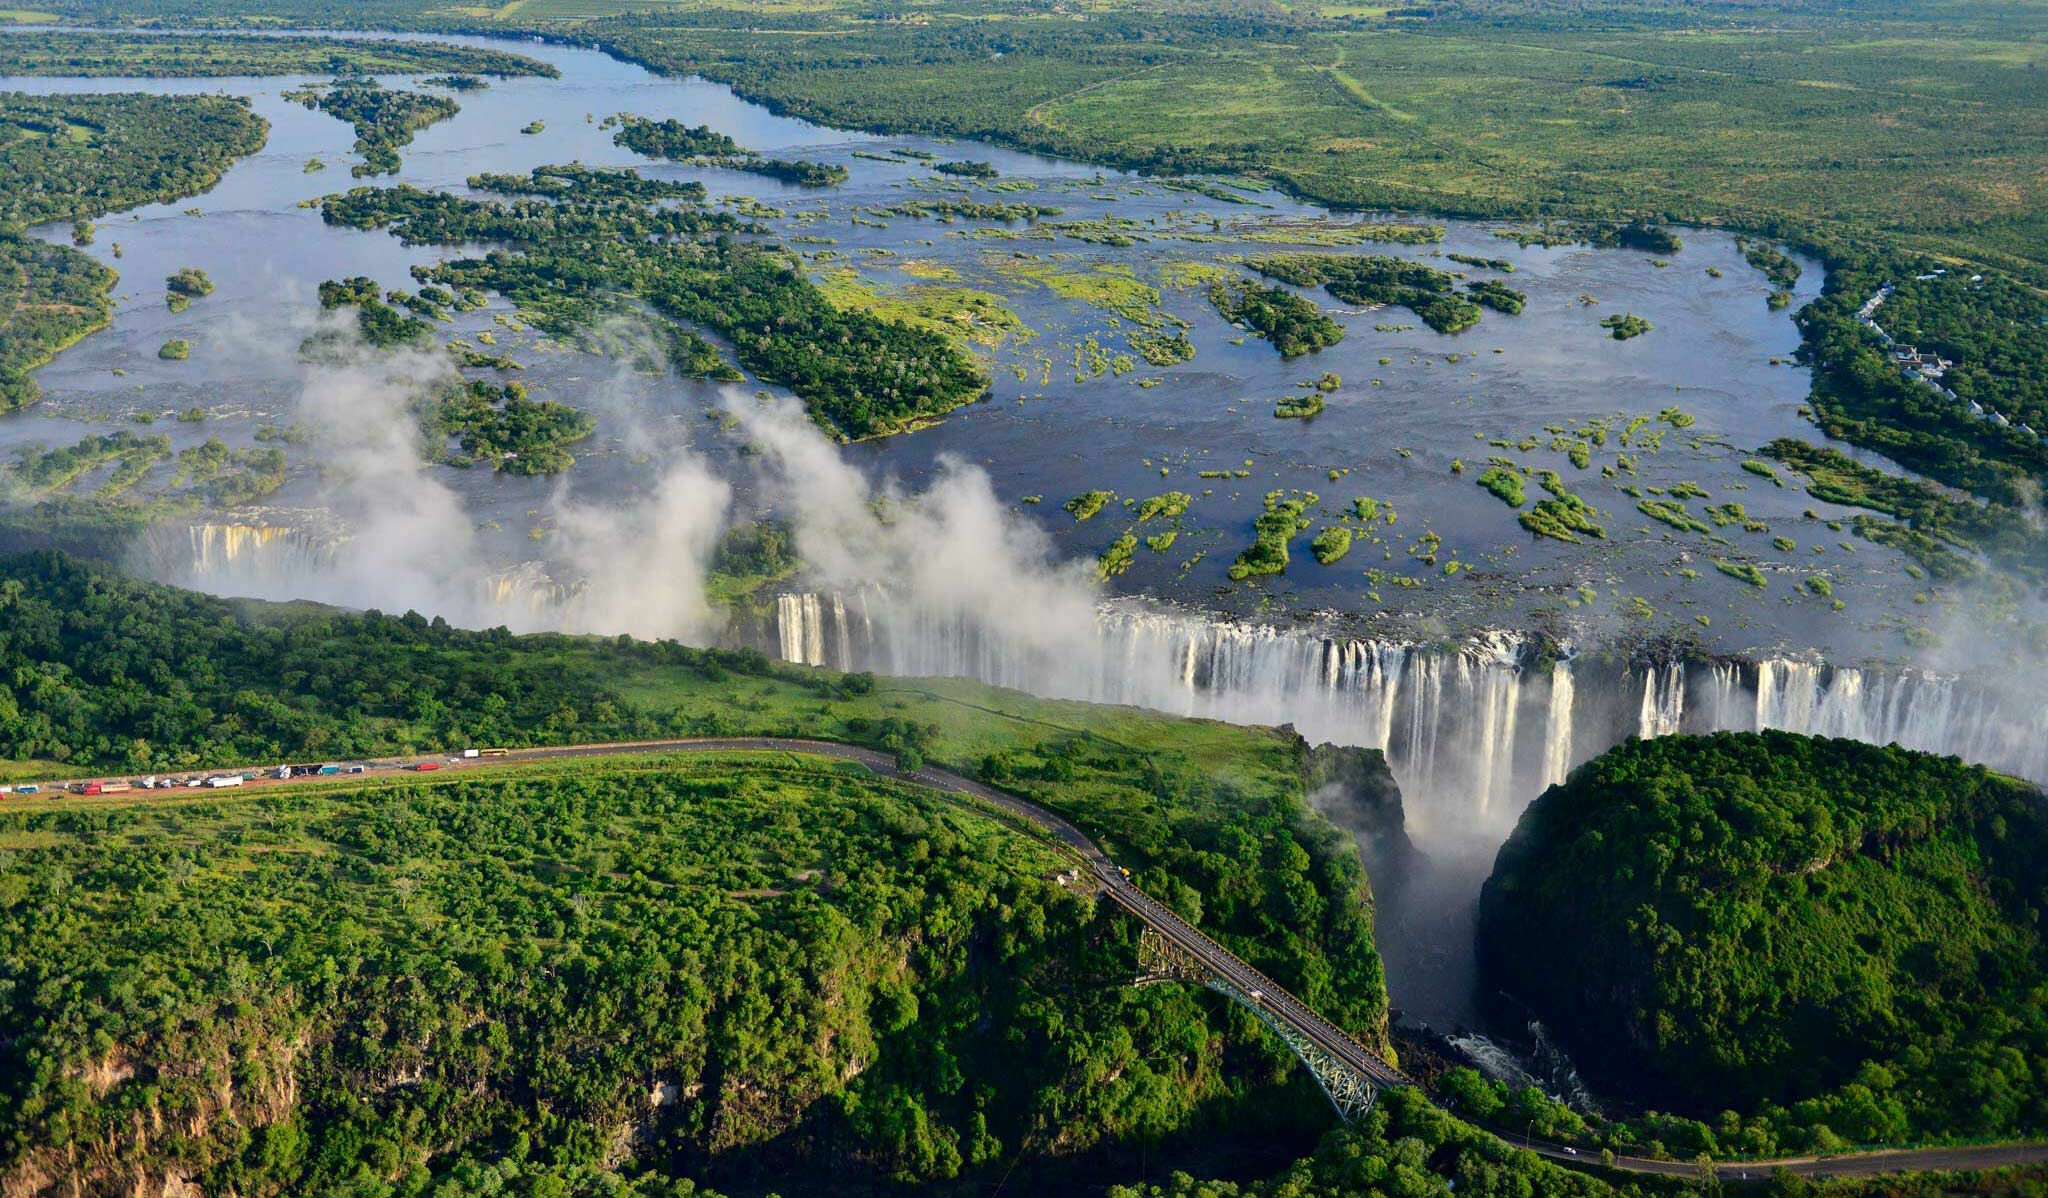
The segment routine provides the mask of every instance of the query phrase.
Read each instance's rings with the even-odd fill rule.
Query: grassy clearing
[[[1003,297],[987,290],[933,283],[919,283],[900,288],[884,289],[852,267],[843,267],[817,276],[814,280],[827,301],[838,309],[864,313],[940,333],[963,347],[997,348],[1010,341],[1029,341],[1037,335],[1010,309]],[[916,277],[958,278],[957,272],[942,267],[922,274],[906,267],[906,272]]]

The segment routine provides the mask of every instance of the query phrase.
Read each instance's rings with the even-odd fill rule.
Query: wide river
[[[417,135],[400,174],[367,181],[464,192],[468,176],[574,161],[704,181],[717,202],[753,199],[785,214],[766,221],[826,272],[853,267],[869,285],[891,291],[944,275],[1001,295],[1028,330],[989,350],[994,395],[928,430],[846,450],[870,473],[919,488],[945,454],[982,465],[1001,494],[1073,556],[1094,556],[1124,529],[1114,511],[1083,524],[1059,510],[1064,499],[1097,488],[1134,500],[1177,488],[1197,496],[1170,551],[1143,551],[1112,587],[1235,611],[1355,612],[1400,627],[1523,625],[1537,609],[1559,613],[1583,585],[1600,593],[1595,609],[1638,595],[1666,617],[1709,616],[1715,639],[1743,647],[1781,643],[1863,652],[1914,589],[1896,555],[1801,519],[1842,513],[1741,469],[1749,450],[1777,436],[1812,436],[1790,310],[1769,310],[1766,283],[1725,234],[1687,229],[1684,250],[1668,257],[1580,246],[1519,248],[1492,224],[1449,222],[1441,245],[1362,245],[1337,251],[1394,255],[1505,282],[1529,296],[1520,316],[1492,312],[1462,335],[1436,335],[1403,308],[1349,312],[1317,293],[1348,329],[1341,344],[1291,361],[1224,322],[1180,270],[1280,250],[1299,221],[1356,221],[1264,191],[1233,204],[1138,177],[984,146],[847,133],[777,116],[705,80],[664,78],[587,48],[469,39],[549,61],[561,79],[510,79],[458,97],[462,113]],[[0,89],[227,93],[248,96],[271,127],[268,143],[203,196],[104,218],[92,253],[122,273],[116,322],[40,372],[45,402],[0,423],[0,449],[66,442],[137,413],[205,408],[204,424],[156,424],[181,445],[217,435],[232,444],[291,417],[303,374],[293,356],[323,280],[361,274],[410,288],[408,269],[441,251],[404,248],[389,234],[327,227],[306,201],[349,186],[351,130],[282,96],[302,78],[8,79]],[[665,450],[725,455],[738,446],[704,418],[717,388],[632,372],[492,326],[502,300],[447,331],[494,330],[534,391],[596,411],[600,430],[566,480],[588,497],[650,485]],[[1313,490],[1332,513],[1367,495],[1401,513],[1385,544],[1321,568],[1298,541],[1292,569],[1259,587],[1230,587],[1225,576],[1269,490]],[[850,182],[823,190],[784,187],[755,175],[648,161],[614,144],[602,119],[618,112],[706,124],[757,151],[845,165]],[[1510,509],[1473,481],[1500,454],[1554,470],[1603,514],[1606,541],[1568,546],[1523,532]],[[1119,269],[1160,288],[1160,317],[1187,321],[1194,359],[1164,369],[1137,362],[1123,341],[1131,322],[1031,280],[1034,271],[1068,278]],[[875,217],[874,208],[948,195],[1058,207],[1058,222],[1115,219],[1135,243],[1116,247],[1013,225]],[[498,552],[507,563],[536,557],[527,516],[562,481],[444,471],[479,524],[506,530]],[[1769,534],[1730,524],[1717,547],[1641,516],[1633,494],[1686,481],[1740,504]],[[1608,419],[1616,436],[1638,415],[1666,431],[1659,451],[1626,453],[1636,472],[1602,471],[1624,453],[1615,440],[1578,471],[1546,432]],[[915,160],[877,161],[893,149],[994,163],[998,190],[960,185]],[[156,281],[183,265],[207,269],[220,290],[180,315],[167,312]],[[1330,371],[1344,380],[1312,421],[1274,419],[1273,402]],[[1136,368],[1077,381],[1076,350],[1091,339]],[[1825,570],[1850,610],[1788,598],[1812,570]],[[311,502],[318,463],[297,456],[279,507]],[[1758,562],[1776,584],[1762,591],[1716,573],[1713,557]],[[1651,321],[1650,334],[1616,342],[1597,321],[1624,311]],[[1435,568],[1405,552],[1427,530],[1442,537]],[[192,342],[188,362],[160,362],[155,350],[172,336]],[[1451,263],[1449,253],[1512,262],[1510,275]],[[1793,309],[1817,292],[1822,271],[1807,263]],[[1413,578],[1413,585],[1371,585],[1366,566]],[[1679,430],[1656,420],[1674,406],[1697,421]],[[1199,479],[1200,470],[1249,470],[1246,478]]]

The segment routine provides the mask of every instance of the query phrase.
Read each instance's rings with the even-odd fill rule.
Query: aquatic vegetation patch
[[[1313,492],[1275,492],[1266,494],[1264,512],[1254,519],[1254,543],[1241,552],[1227,572],[1233,581],[1283,573],[1289,562],[1289,543],[1311,525],[1305,513],[1320,500]]]
[[[987,263],[992,272],[1008,280],[1039,286],[1062,298],[1094,308],[1149,328],[1163,319],[1157,309],[1161,298],[1157,289],[1137,279],[1131,268],[1116,264],[1100,264],[1084,269],[1074,269],[1058,259],[1044,259],[1015,254],[994,255]]]
[[[1466,283],[1465,292],[1473,301],[1509,315],[1520,315],[1526,303],[1526,295],[1494,280]]]
[[[1522,513],[1518,519],[1522,527],[1534,534],[1569,543],[1580,543],[1584,537],[1606,539],[1605,529],[1596,522],[1598,512],[1565,487],[1559,475],[1555,471],[1543,470],[1538,473],[1539,483],[1550,497],[1538,501],[1530,511]]]
[[[1507,273],[1512,273],[1516,270],[1514,264],[1506,260],[1453,252],[1444,256],[1449,260],[1464,265]]]
[[[1324,410],[1326,405],[1323,394],[1319,392],[1311,392],[1298,396],[1286,396],[1278,400],[1273,412],[1274,417],[1285,419],[1307,419],[1319,414]]]
[[[1600,321],[1600,327],[1608,329],[1612,338],[1618,341],[1624,341],[1652,331],[1654,326],[1644,318],[1633,314],[1611,314]]]
[[[1289,246],[1340,247],[1372,243],[1411,244],[1430,244],[1442,241],[1445,231],[1443,226],[1411,223],[1311,221],[1233,221],[1212,232],[1183,232],[1175,235],[1178,239],[1193,242],[1243,242]]]
[[[1145,499],[1137,505],[1137,520],[1142,523],[1161,517],[1178,518],[1186,513],[1193,499],[1185,492],[1173,491]]]
[[[1689,513],[1682,503],[1667,499],[1643,499],[1636,504],[1638,510],[1651,518],[1681,531],[1710,534],[1713,528]]]
[[[1722,559],[1715,559],[1715,566],[1721,573],[1744,582],[1753,587],[1763,589],[1767,587],[1767,580],[1760,570],[1752,564],[1732,562]]]
[[[1114,493],[1107,490],[1091,490],[1071,498],[1062,505],[1063,510],[1072,515],[1077,522],[1087,520],[1099,513],[1106,504],[1114,498]]]
[[[1519,471],[1510,467],[1497,464],[1489,467],[1476,481],[1479,486],[1487,490],[1509,506],[1516,508],[1522,507],[1526,501],[1523,475]]]
[[[1134,560],[1138,544],[1135,534],[1127,531],[1103,550],[1098,559],[1098,575],[1103,580],[1125,573]]]

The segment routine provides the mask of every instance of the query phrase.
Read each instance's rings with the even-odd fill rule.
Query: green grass
[[[498,51],[441,44],[303,37],[260,37],[217,33],[202,37],[170,37],[114,33],[60,31],[0,40],[0,74],[23,75],[189,77],[358,73],[363,74],[421,74],[454,72],[496,75],[554,75],[554,69],[535,60]]]
[[[858,125],[978,135],[1124,164],[1180,163],[1267,179],[1345,206],[1501,216],[1653,214],[1684,221],[1792,219],[2041,262],[2048,259],[2048,181],[2038,169],[2038,147],[2048,135],[2048,52],[2037,20],[1991,24],[1977,7],[1949,27],[1863,17],[1722,30],[1501,28],[1438,19],[1345,33],[1277,23],[1229,36],[1190,21],[1171,38],[1120,41],[1127,29],[1152,28],[1139,6],[1109,5],[1084,31],[964,3],[929,7],[921,28],[855,21],[851,4],[752,15],[745,31],[702,18],[718,8],[676,4],[669,20],[607,32],[636,55],[675,71],[699,70],[805,115]],[[1009,39],[999,62],[975,50],[991,34]]]

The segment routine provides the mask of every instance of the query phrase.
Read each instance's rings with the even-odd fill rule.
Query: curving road
[[[491,758],[421,758],[438,764],[443,774],[463,774],[478,768],[541,761],[650,753],[791,752],[853,761],[879,775],[970,798],[1041,828],[1079,856],[1113,902],[1267,1009],[1272,1015],[1383,1088],[1415,1085],[1386,1061],[1166,907],[1141,892],[1080,828],[1048,809],[949,771],[929,766],[913,772],[900,771],[892,754],[831,741],[781,738],[720,738],[620,742],[512,750]],[[2048,1161],[2048,1142],[1881,1151],[1830,1156],[1699,1163],[1618,1156],[1607,1167],[1627,1172],[1673,1176],[1696,1176],[1711,1171],[1723,1180],[1765,1177],[1777,1169],[1804,1176],[1869,1176],[1902,1171],[1989,1169]],[[401,759],[367,763],[361,773],[280,779],[262,776],[246,784],[253,789],[358,780],[407,772],[413,765]],[[1509,1135],[1502,1140],[1561,1163],[1579,1166],[1603,1166],[1599,1154]],[[128,791],[124,797],[145,797],[158,791]]]

